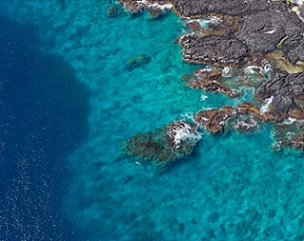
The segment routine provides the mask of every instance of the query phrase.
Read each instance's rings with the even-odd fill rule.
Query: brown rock
[[[304,135],[302,135],[291,139],[289,143],[290,146],[294,148],[300,149],[304,149]]]
[[[205,110],[198,113],[195,117],[195,121],[201,126],[205,126],[207,130],[211,132],[213,134],[220,133],[224,132],[224,128],[225,122],[230,116],[224,111],[220,109],[221,110],[216,109],[212,109],[210,110]]]
[[[226,86],[220,81],[222,72],[223,71],[218,69],[210,70],[203,70],[199,69],[201,70],[196,71],[194,75],[196,77],[191,79],[190,78],[189,85],[194,88],[199,88],[203,89],[207,92],[216,92],[224,94],[232,98],[240,97],[240,93]]]
[[[260,112],[260,110],[251,103],[249,102],[246,102],[239,104],[236,108],[238,115],[247,115],[252,116],[258,119],[263,121],[267,120],[267,117]]]

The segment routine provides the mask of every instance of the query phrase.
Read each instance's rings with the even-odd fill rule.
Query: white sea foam
[[[294,118],[289,117],[289,118],[278,124],[281,125],[289,125],[295,123],[293,122],[303,123],[304,121],[303,120],[299,120]]]
[[[249,122],[245,120],[238,120],[236,124],[236,127],[239,128],[244,126],[248,129],[253,128],[257,126],[257,122],[253,119],[251,117]]]
[[[205,19],[189,19],[185,20],[185,23],[188,24],[194,22],[198,22],[202,28],[206,28],[205,29],[209,27],[209,25],[218,25],[221,21],[221,19],[215,16],[210,17]]]
[[[209,97],[206,95],[202,94],[200,98],[200,101],[204,101]]]
[[[173,6],[172,4],[165,3],[167,4],[151,3],[146,0],[139,0],[135,2],[135,11],[141,11],[145,9],[161,10],[163,12],[170,10],[174,7]],[[123,3],[124,7],[128,10],[130,10],[125,3]]]
[[[263,66],[262,72],[267,75],[268,73],[269,75],[269,73],[272,69],[270,64],[267,60],[263,60],[262,62],[262,66]]]
[[[263,65],[261,66],[251,65],[246,67],[244,70],[244,73],[248,75],[258,74],[263,77],[267,77],[266,76],[271,70],[271,66],[267,60],[263,60],[261,64]]]
[[[191,121],[195,122],[194,118],[195,116],[196,115],[192,112],[188,112],[184,114],[181,114],[181,121],[187,121],[191,120]]]
[[[212,16],[206,19],[203,20],[208,24],[210,24],[214,25],[221,24],[219,23],[223,20],[221,18],[214,16]]]
[[[189,123],[181,122],[182,123],[177,123],[170,131],[169,136],[175,140],[173,140],[175,148],[180,148],[180,146],[181,142],[186,141],[190,143],[191,145],[195,145],[197,141],[199,141],[200,140],[202,136],[201,135],[197,130],[193,130],[193,128]]]
[[[231,68],[229,67],[224,67],[222,70],[222,77],[229,78],[227,77],[231,77]]]
[[[244,73],[247,74],[251,74],[260,73],[262,70],[262,68],[258,66],[250,65],[252,66],[248,66],[244,69]]]
[[[269,111],[270,104],[272,103],[274,97],[272,96],[269,98],[265,99],[263,104],[260,109],[260,113],[263,114]]]
[[[151,3],[146,0],[140,0],[142,1],[137,1],[137,3],[142,4],[149,8],[156,9],[160,9],[158,10],[165,11],[170,10],[174,7],[173,6],[172,4],[165,3],[167,4]]]

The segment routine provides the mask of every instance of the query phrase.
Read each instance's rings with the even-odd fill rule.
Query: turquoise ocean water
[[[77,149],[72,151],[62,162],[67,166],[71,174],[63,195],[60,211],[79,233],[79,240],[98,241],[142,241],[157,240],[170,241],[197,240],[201,241],[216,240],[234,241],[243,240],[304,240],[304,175],[303,154],[294,151],[276,152],[271,149],[272,139],[272,124],[265,124],[258,131],[248,134],[240,134],[231,130],[222,135],[213,136],[205,132],[194,153],[186,159],[181,160],[164,172],[144,163],[138,166],[137,160],[124,156],[121,150],[121,143],[136,133],[150,131],[163,126],[172,121],[184,118],[204,108],[219,107],[225,104],[236,105],[245,99],[231,100],[224,96],[191,89],[181,80],[182,74],[189,73],[201,66],[186,64],[182,60],[180,47],[175,43],[176,38],[187,30],[183,22],[172,12],[158,19],[153,19],[145,13],[132,17],[113,1],[0,1],[1,14],[19,23],[33,25],[39,29],[42,43],[41,52],[60,56],[74,69],[77,79],[90,90],[88,123],[89,129],[88,137]],[[126,68],[127,61],[139,54],[145,54],[151,57],[150,62],[132,70]],[[107,9],[114,4],[118,10],[118,16],[114,18],[107,17]],[[202,100],[202,95],[207,95],[206,99]]]

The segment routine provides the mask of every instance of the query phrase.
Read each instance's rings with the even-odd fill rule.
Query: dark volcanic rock
[[[284,56],[288,58],[293,63],[304,58],[304,39],[303,41],[304,24],[294,12],[289,11],[283,7],[275,9],[267,11],[255,13],[242,18],[239,23],[240,29],[236,36],[239,39],[243,41],[253,50],[263,54],[274,51],[278,48],[283,48]]]
[[[248,54],[247,47],[240,41],[236,39],[223,36],[211,35],[200,38],[196,36],[190,35],[186,35],[181,37],[180,37],[179,41],[183,49],[183,54],[184,60],[191,63],[214,64],[221,64],[225,65],[230,64],[240,64]]]
[[[230,0],[222,1],[224,0],[214,0],[210,1],[202,0],[170,0],[173,4],[176,11],[180,14],[185,17],[190,17],[203,15],[211,13],[215,13],[232,16],[248,14],[249,13],[265,10],[269,8],[269,4],[267,0],[256,0],[252,1]]]
[[[269,98],[273,98],[270,104],[269,108],[269,112],[276,120],[285,119],[291,117],[298,119],[304,119],[304,80],[304,73],[296,74],[289,74],[285,72],[279,71],[275,71],[269,81],[268,81],[257,91],[256,96],[259,99],[263,101]]]
[[[240,22],[240,31],[236,34],[238,38],[244,41],[248,46],[256,51],[256,52],[265,53],[276,50],[276,44],[280,42],[281,39],[285,37],[285,32],[283,24],[282,26],[283,20],[280,18],[285,17],[280,15],[283,13],[278,13],[275,11],[270,11],[268,12],[262,12],[252,15],[244,17]]]

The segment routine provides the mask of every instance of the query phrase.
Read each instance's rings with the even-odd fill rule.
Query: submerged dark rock
[[[117,8],[114,6],[110,6],[112,7],[108,8],[107,12],[107,16],[110,18],[116,18],[118,15]]]
[[[145,54],[140,54],[128,60],[125,66],[127,70],[131,71],[132,70],[143,65],[147,64],[151,61],[151,57]]]
[[[135,135],[125,142],[123,147],[126,154],[135,157],[145,160],[150,161],[155,165],[159,167],[165,167],[171,164],[177,160],[182,158],[192,153],[195,143],[200,139],[200,135],[197,131],[197,126],[191,124],[186,122],[181,121],[178,121],[167,124],[165,127],[157,129],[151,132],[145,133],[140,133]]]

